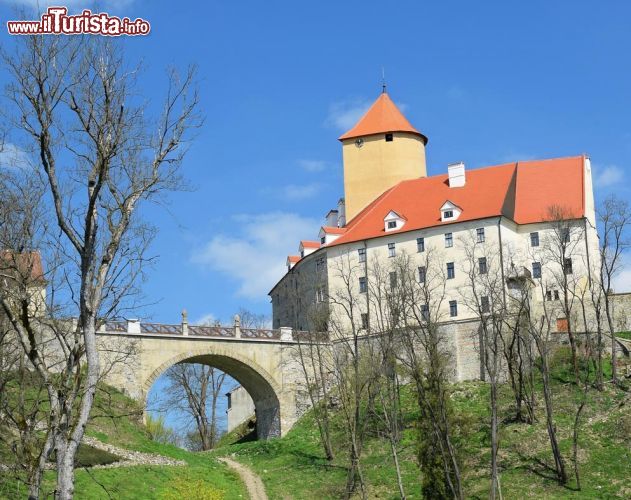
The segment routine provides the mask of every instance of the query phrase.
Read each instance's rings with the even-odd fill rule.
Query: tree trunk
[[[559,482],[562,484],[567,484],[567,476],[563,459],[558,444],[553,417],[552,403],[549,384],[549,370],[546,357],[542,355],[542,375],[544,395],[544,399],[546,410],[546,416],[547,430],[555,463],[555,468]]]
[[[491,461],[491,484],[490,499],[495,500],[498,489],[498,466],[497,462],[498,446],[498,425],[497,402],[497,384],[495,375],[493,375],[491,382]]]

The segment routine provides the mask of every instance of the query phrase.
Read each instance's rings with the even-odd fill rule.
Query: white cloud
[[[619,167],[613,165],[605,167],[594,166],[594,182],[597,187],[602,188],[614,186],[622,182],[624,178],[624,171]]]
[[[302,159],[298,161],[298,165],[304,170],[311,173],[315,173],[324,171],[328,167],[328,162],[321,160],[314,160]]]
[[[29,168],[31,164],[28,153],[15,144],[9,143],[0,144],[0,168],[17,168],[22,169]]]
[[[304,217],[296,214],[276,212],[257,215],[242,215],[233,217],[236,235],[218,234],[193,254],[192,261],[204,267],[231,277],[238,285],[236,295],[251,299],[266,300],[267,293],[286,271],[285,262],[288,254],[296,254],[300,239],[314,239],[320,225],[318,220]]]
[[[352,128],[368,109],[372,103],[372,101],[361,99],[351,99],[353,100],[341,101],[332,104],[329,109],[329,113],[325,123],[325,125],[344,131]]]
[[[308,199],[313,197],[319,193],[321,189],[321,185],[318,183],[310,183],[312,184],[298,185],[293,184],[284,186],[282,189],[283,194],[286,199],[294,201],[298,201]]]

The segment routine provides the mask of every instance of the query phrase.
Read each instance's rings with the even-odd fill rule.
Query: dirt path
[[[251,500],[268,500],[263,483],[259,476],[254,473],[251,469],[227,457],[217,458],[236,471],[239,475],[245,484]]]

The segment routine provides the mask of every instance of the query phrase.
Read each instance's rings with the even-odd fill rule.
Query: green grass
[[[631,340],[631,332],[629,331],[623,331],[625,332],[620,332],[616,333],[616,335],[617,337],[629,340]]]
[[[631,498],[631,404],[627,393],[608,384],[602,393],[592,390],[582,418],[579,459],[582,491],[576,491],[573,477],[568,486],[562,487],[553,479],[552,462],[545,424],[543,402],[539,397],[537,412],[538,422],[533,425],[516,423],[502,424],[500,438],[501,487],[504,498]],[[318,433],[312,414],[308,412],[284,438],[265,442],[252,442],[225,446],[213,452],[215,456],[235,454],[237,460],[249,466],[262,477],[270,497],[283,499],[340,498],[344,489],[347,462],[341,445],[343,438],[340,414],[334,417],[334,441],[338,453],[332,464],[327,464],[319,444]],[[458,423],[455,440],[463,458],[464,489],[468,498],[488,498],[489,482],[490,438],[488,399],[489,387],[481,382],[464,382],[453,386],[452,399]],[[567,363],[567,353],[561,352],[555,359],[555,368],[553,372],[555,419],[568,473],[573,473],[571,458],[571,430],[579,392],[570,384],[571,372]],[[362,460],[371,498],[397,498],[396,476],[387,443],[373,434],[366,442]],[[414,422],[417,417],[413,395],[409,388],[404,388],[401,400],[405,411],[405,427],[400,453],[405,489],[409,498],[420,498],[420,473],[416,463]],[[500,387],[500,407],[502,418],[512,416],[512,397],[509,386]]]
[[[131,466],[107,469],[76,468],[75,499],[131,499],[206,498],[247,499],[245,487],[236,473],[207,454],[192,453],[177,447],[152,441],[142,423],[142,409],[132,400],[110,387],[103,386],[99,389],[86,434],[100,440],[126,449],[158,454],[186,461],[187,466]],[[25,487],[7,474],[0,476],[0,498],[25,498]],[[46,472],[43,487],[42,498],[51,498],[54,487],[54,472]],[[85,447],[79,459],[87,461],[106,461],[103,452],[91,452]],[[200,494],[201,490],[217,492],[218,496]],[[184,491],[187,484],[196,490],[192,493]]]

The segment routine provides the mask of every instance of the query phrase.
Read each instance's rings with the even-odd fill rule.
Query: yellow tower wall
[[[346,211],[346,220],[350,221],[364,208],[385,191],[401,181],[427,176],[425,149],[424,141],[415,134],[395,132],[391,142],[385,142],[385,133],[362,137],[364,142],[360,148],[356,144],[356,138],[343,140],[344,187]]]

